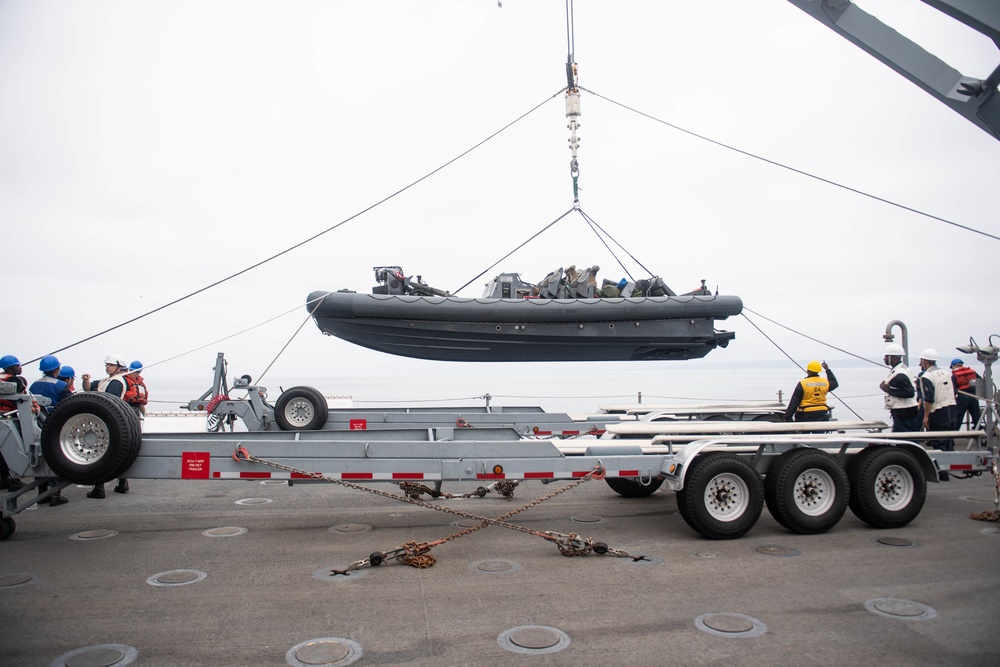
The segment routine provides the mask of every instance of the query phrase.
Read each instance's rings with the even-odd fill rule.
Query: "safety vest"
[[[132,405],[146,405],[148,401],[148,393],[142,377],[134,375],[130,373],[124,376],[127,386],[126,392],[122,398],[128,403]]]
[[[98,383],[97,391],[101,392],[105,392],[108,386],[113,380],[117,380],[121,382],[123,388],[122,393],[119,397],[123,396],[127,389],[127,381],[124,374],[119,374],[105,378]]]
[[[801,412],[814,412],[828,409],[826,402],[826,396],[829,390],[829,380],[818,376],[809,376],[800,381],[803,391],[803,397],[797,410]]]
[[[967,391],[971,388],[971,383],[976,377],[976,372],[971,368],[966,366],[962,366],[952,371],[952,372],[955,377],[956,387],[959,391]]]
[[[934,365],[925,371],[923,377],[927,380],[932,383],[934,390],[934,399],[931,403],[932,408],[931,412],[953,405],[957,405],[951,379],[951,373]]]
[[[884,398],[885,402],[885,408],[889,410],[894,410],[915,407],[919,404],[915,395],[908,398],[897,397],[886,394]],[[893,378],[904,373],[909,379],[911,386],[916,387],[916,383],[911,372],[905,364],[900,363],[893,367],[886,381],[890,385]]]

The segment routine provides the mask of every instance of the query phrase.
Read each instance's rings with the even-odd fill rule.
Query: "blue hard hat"
[[[5,355],[2,357],[0,357],[0,368],[6,368],[20,364],[18,358],[13,355]]]
[[[66,365],[62,365],[58,377],[60,379],[64,379],[75,378],[75,371],[73,367]]]
[[[46,373],[57,369],[60,365],[58,358],[52,355],[46,355],[41,358],[39,365],[39,369],[41,372]]]
[[[957,364],[964,364],[963,360],[956,358],[951,361],[950,366],[953,366]]]
[[[133,360],[129,365],[129,369],[133,371],[140,370],[143,368],[142,362],[138,360]]]

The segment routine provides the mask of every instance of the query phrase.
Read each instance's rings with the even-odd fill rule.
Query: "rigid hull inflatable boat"
[[[680,360],[702,358],[714,348],[727,346],[735,333],[716,330],[714,321],[741,314],[743,304],[739,297],[714,295],[706,291],[679,296],[672,293],[656,296],[603,297],[538,290],[536,285],[521,282],[516,274],[501,274],[486,287],[490,296],[479,298],[455,297],[404,277],[398,267],[379,267],[397,270],[395,276],[376,273],[382,283],[369,294],[347,291],[310,293],[307,306],[321,331],[361,346],[401,356],[446,361],[565,361]]]

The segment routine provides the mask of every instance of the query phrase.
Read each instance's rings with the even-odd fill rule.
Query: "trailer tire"
[[[850,467],[849,476],[852,488],[850,503],[851,510],[858,518],[876,528],[891,529],[905,526],[918,516],[926,499],[926,478],[920,464],[914,455],[904,449],[893,446],[876,446],[867,448],[855,456]]]
[[[64,480],[77,484],[100,484],[122,477],[138,456],[141,445],[141,429],[137,415],[129,405],[114,395],[97,392],[80,392],[60,401],[46,418],[41,434],[41,449],[45,461],[54,474]]]
[[[611,489],[620,495],[627,498],[640,498],[650,496],[660,488],[663,482],[662,478],[658,477],[650,479],[648,483],[644,484],[637,478],[616,478],[606,477],[605,481]]]
[[[304,430],[320,430],[326,424],[329,414],[329,410],[326,398],[320,391],[308,386],[297,386],[282,392],[275,405],[275,418],[280,428],[287,431]]]
[[[838,523],[848,508],[849,500],[849,487],[847,474],[834,457],[822,451],[809,448],[798,448],[782,454],[772,465],[764,481],[765,501],[771,515],[783,526],[793,532],[801,534],[816,534],[828,531]]]
[[[681,515],[691,528],[706,538],[720,540],[738,538],[747,533],[757,522],[764,507],[762,480],[760,476],[752,466],[737,454],[713,453],[695,460],[689,472],[683,489],[676,494]]]
[[[16,530],[16,524],[13,517],[4,517],[0,519],[0,540],[4,540],[13,535]]]

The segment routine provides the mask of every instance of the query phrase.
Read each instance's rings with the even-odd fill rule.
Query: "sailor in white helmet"
[[[928,348],[921,352],[920,365],[923,371],[919,379],[919,391],[923,406],[922,424],[925,431],[949,431],[954,429],[956,418],[956,398],[950,370],[939,368],[935,363],[940,357],[934,349]],[[949,451],[954,450],[953,440],[932,440],[927,443],[931,448]]]
[[[105,371],[109,375],[95,385],[91,382],[89,374],[82,374],[82,383],[85,391],[98,391],[108,393],[123,398],[127,390],[126,374],[130,372],[128,363],[121,354],[110,354],[105,359]],[[86,494],[88,498],[102,499],[106,498],[104,483],[95,485],[91,491]],[[129,489],[128,480],[120,477],[114,491],[118,493],[128,493]]]
[[[903,361],[905,352],[901,346],[896,344],[888,344],[884,352],[884,363],[891,369],[887,378],[880,383],[879,387],[884,392],[885,408],[890,411],[893,424],[892,432],[916,432],[920,430],[920,419],[918,403],[916,395],[916,385],[913,375]]]

